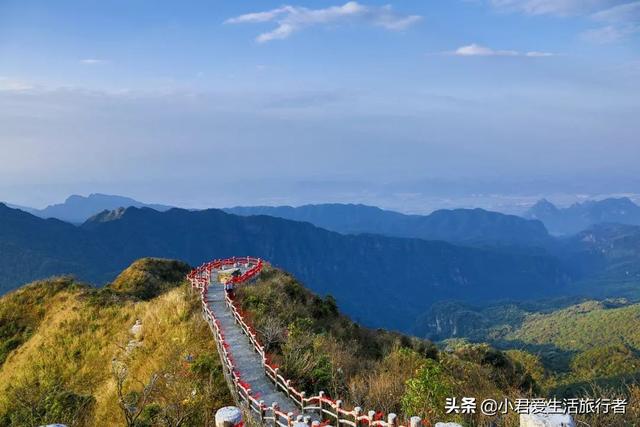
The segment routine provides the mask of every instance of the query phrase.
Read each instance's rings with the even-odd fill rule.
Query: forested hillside
[[[284,206],[273,207],[265,206],[227,208],[226,212],[241,215],[266,215],[299,221],[305,221],[328,230],[349,234],[371,233],[397,237],[437,240],[469,245],[513,246],[535,248],[548,246],[552,240],[541,221],[524,219],[519,217],[480,209],[467,209],[439,210],[427,215],[407,215],[371,206],[347,204],[320,204],[296,207]]]
[[[11,249],[11,255],[0,259],[0,283],[5,291],[20,283],[53,274],[71,273],[97,284],[110,281],[133,260],[148,256],[182,259],[195,266],[209,259],[245,254],[262,257],[295,274],[315,292],[334,295],[340,308],[363,324],[408,331],[413,324],[413,319],[436,301],[451,299],[483,301],[499,298],[533,298],[561,292],[569,280],[557,260],[546,255],[531,255],[457,246],[443,242],[395,238],[372,235],[343,235],[303,223],[264,216],[242,217],[216,210],[192,211],[173,209],[166,212],[136,208],[102,213],[78,228],[56,220],[43,220],[0,204],[0,244]]]
[[[595,397],[626,396],[631,399],[627,416],[578,416],[577,420],[593,427],[628,426],[640,419],[640,389],[635,381],[640,365],[636,356],[637,348],[628,346],[637,339],[637,319],[631,324],[629,316],[638,316],[637,306],[618,313],[613,309],[611,318],[601,317],[595,312],[592,318],[576,319],[570,314],[580,310],[580,306],[568,310],[569,315],[531,317],[520,330],[503,338],[515,341],[513,346],[500,350],[486,343],[455,340],[436,346],[429,341],[380,330],[375,331],[361,327],[339,313],[332,298],[321,298],[305,289],[294,277],[281,271],[267,268],[255,284],[241,287],[236,294],[236,301],[270,352],[271,358],[297,387],[313,394],[323,390],[344,400],[345,404],[407,415],[418,415],[429,421],[456,421],[468,426],[493,425],[505,427],[520,425],[518,417],[512,413],[506,416],[486,417],[479,413],[464,415],[445,414],[443,402],[447,396],[475,396],[478,400],[529,397],[561,396],[572,397],[585,395]],[[567,373],[550,365],[537,344],[562,344],[555,336],[564,336],[568,342],[563,347],[570,354],[576,354],[578,349],[585,349],[571,360],[571,371]],[[571,343],[571,331],[577,331],[582,347]],[[619,322],[619,326],[608,331],[602,328],[609,321]],[[525,338],[532,330],[541,335],[539,339]]]

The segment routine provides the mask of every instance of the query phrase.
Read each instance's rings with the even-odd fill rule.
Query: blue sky
[[[552,193],[593,194],[640,191],[636,177],[640,155],[640,0],[462,0],[382,2],[158,1],[4,1],[0,3],[0,149],[0,200],[36,205],[51,203],[71,193],[112,192],[148,200],[198,207],[238,204],[364,201],[402,210],[419,211],[441,206],[468,205],[472,194],[535,197]]]

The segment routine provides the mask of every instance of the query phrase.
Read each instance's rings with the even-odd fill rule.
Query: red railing
[[[244,266],[247,270],[239,276],[232,277],[231,282],[238,284],[244,283],[256,278],[263,268],[263,262],[260,258],[244,257],[234,257],[229,259],[215,260],[204,264],[191,271],[187,276],[193,288],[200,290],[204,317],[210,326],[217,344],[218,352],[223,363],[225,377],[237,400],[258,416],[261,422],[269,422],[282,427],[291,427],[294,421],[303,421],[309,424],[312,417],[305,417],[304,413],[314,413],[327,420],[323,425],[335,421],[337,426],[350,426],[354,427],[373,426],[394,427],[398,426],[397,416],[392,413],[385,415],[372,411],[364,412],[359,406],[349,410],[343,408],[341,400],[332,400],[321,391],[318,395],[307,397],[305,392],[296,390],[288,379],[279,374],[279,368],[269,362],[268,356],[255,331],[246,321],[230,295],[225,293],[225,301],[236,322],[250,341],[254,349],[261,357],[263,368],[267,377],[300,408],[302,414],[286,413],[279,410],[277,404],[267,406],[251,389],[250,384],[244,382],[236,368],[219,322],[208,306],[207,293],[212,271],[232,267]],[[420,417],[411,417],[407,426],[416,427],[422,423]],[[313,425],[320,425],[315,420]]]

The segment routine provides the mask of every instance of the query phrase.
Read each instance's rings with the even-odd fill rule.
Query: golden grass
[[[65,388],[84,395],[91,395],[96,399],[89,424],[78,425],[124,426],[124,419],[118,404],[115,379],[112,373],[112,359],[127,360],[129,374],[127,388],[135,391],[154,374],[188,370],[189,364],[184,360],[187,353],[196,356],[215,353],[215,343],[206,324],[199,314],[199,304],[185,283],[184,284],[148,301],[124,300],[115,304],[92,304],[86,293],[96,291],[79,288],[62,290],[36,307],[45,311],[37,328],[28,340],[12,352],[0,369],[0,415],[11,411],[16,403],[12,397],[12,384],[26,384],[49,370],[55,370],[64,381]],[[139,345],[131,352],[126,351],[127,343],[134,338],[130,331],[137,318],[144,324]],[[231,402],[221,374],[216,381],[218,401],[210,404],[222,406]],[[7,297],[0,299],[1,308]]]

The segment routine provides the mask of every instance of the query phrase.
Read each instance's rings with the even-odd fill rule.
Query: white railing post
[[[323,411],[323,402],[322,400],[324,396],[324,391],[319,391],[318,397],[319,396],[318,400],[319,404],[318,403],[320,415],[320,416],[322,420],[324,416]]]
[[[354,422],[356,427],[358,427],[360,426],[360,422],[358,418],[360,417],[362,412],[362,408],[358,406],[356,407],[355,407],[353,411],[354,413]]]
[[[368,410],[368,414],[369,426],[374,421],[376,412],[372,410],[370,410],[369,412]]]
[[[340,422],[340,411],[342,407],[342,400],[337,400],[335,404],[336,418],[336,427],[340,427],[341,423]]]
[[[422,421],[420,417],[414,416],[410,418],[410,427],[421,427],[422,423]]]
[[[278,425],[278,416],[277,412],[279,408],[277,402],[273,402],[271,408],[274,420],[274,427],[277,427]]]
[[[215,415],[215,427],[232,427],[242,423],[242,413],[240,409],[236,407],[232,406],[228,406],[219,409]]]
[[[394,413],[389,413],[388,416],[387,421],[388,427],[395,427],[397,424],[397,415]]]

